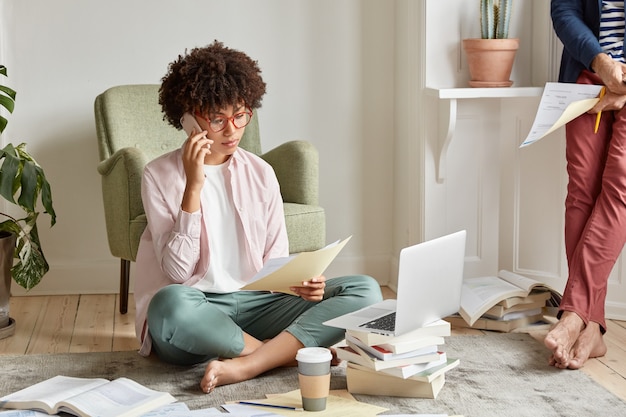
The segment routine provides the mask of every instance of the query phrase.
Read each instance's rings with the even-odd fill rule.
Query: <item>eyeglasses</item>
[[[230,117],[221,116],[217,116],[211,119],[205,117],[198,113],[196,113],[196,116],[203,119],[207,121],[211,130],[216,133],[226,129],[228,121],[232,122],[233,126],[238,129],[242,128],[248,125],[251,120],[253,114],[251,109],[249,108],[245,111],[237,113]]]

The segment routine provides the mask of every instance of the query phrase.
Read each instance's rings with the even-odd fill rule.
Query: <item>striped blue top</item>
[[[603,50],[614,59],[619,61],[624,62],[624,45],[625,23],[624,1],[613,1],[603,0],[602,4],[600,28],[599,41]]]

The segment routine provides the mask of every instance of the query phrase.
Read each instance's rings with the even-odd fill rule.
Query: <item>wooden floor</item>
[[[13,336],[0,340],[0,355],[19,355],[76,352],[102,352],[135,350],[139,348],[134,331],[134,301],[131,294],[129,302],[129,312],[125,315],[120,314],[118,306],[119,298],[115,295],[70,295],[11,297],[10,316],[16,320],[16,330]],[[589,361],[582,370],[607,389],[626,401],[626,321],[609,321],[607,325],[608,329],[605,338],[608,348],[607,356]],[[453,329],[454,335],[473,334],[482,334],[481,330]],[[546,331],[540,331],[531,335],[541,343]],[[390,290],[383,288],[383,292],[387,297],[394,296]],[[578,372],[567,370],[563,372]]]

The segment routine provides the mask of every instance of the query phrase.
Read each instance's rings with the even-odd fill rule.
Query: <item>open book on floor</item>
[[[482,316],[499,303],[505,308],[510,308],[515,304],[528,304],[527,310],[537,309],[537,300],[543,298],[546,306],[558,306],[561,299],[560,293],[547,285],[533,279],[507,271],[501,269],[497,276],[488,276],[464,279],[462,287],[460,314],[467,323],[471,326]],[[521,307],[517,307],[515,313],[525,310]],[[502,310],[495,313],[504,313],[506,310]],[[507,300],[515,300],[508,304]],[[549,298],[545,293],[550,293]]]
[[[168,393],[152,390],[132,380],[125,378],[119,378],[112,381],[99,378],[78,378],[63,376],[57,376],[0,398],[0,409],[11,409],[32,410],[45,412],[51,415],[63,412],[82,417],[132,417],[141,416],[161,406],[175,402],[175,398]]]
[[[482,317],[478,319],[470,326],[459,314],[447,317],[446,320],[449,321],[452,326],[459,328],[469,328],[502,332],[508,333],[511,332],[520,332],[520,329],[524,328],[529,331],[541,329],[545,328],[549,323],[543,314],[539,314],[508,320],[499,320],[486,318]]]

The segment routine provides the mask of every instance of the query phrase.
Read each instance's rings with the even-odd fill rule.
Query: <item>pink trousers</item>
[[[606,329],[605,316],[605,304],[608,278],[626,240],[626,108],[619,111],[602,111],[598,133],[594,133],[596,114],[584,114],[566,125],[566,155],[569,180],[565,205],[565,241],[569,275],[559,311],[574,311],[587,323],[591,321],[601,324],[603,333]],[[577,83],[600,84],[600,79],[593,73],[584,70]]]

